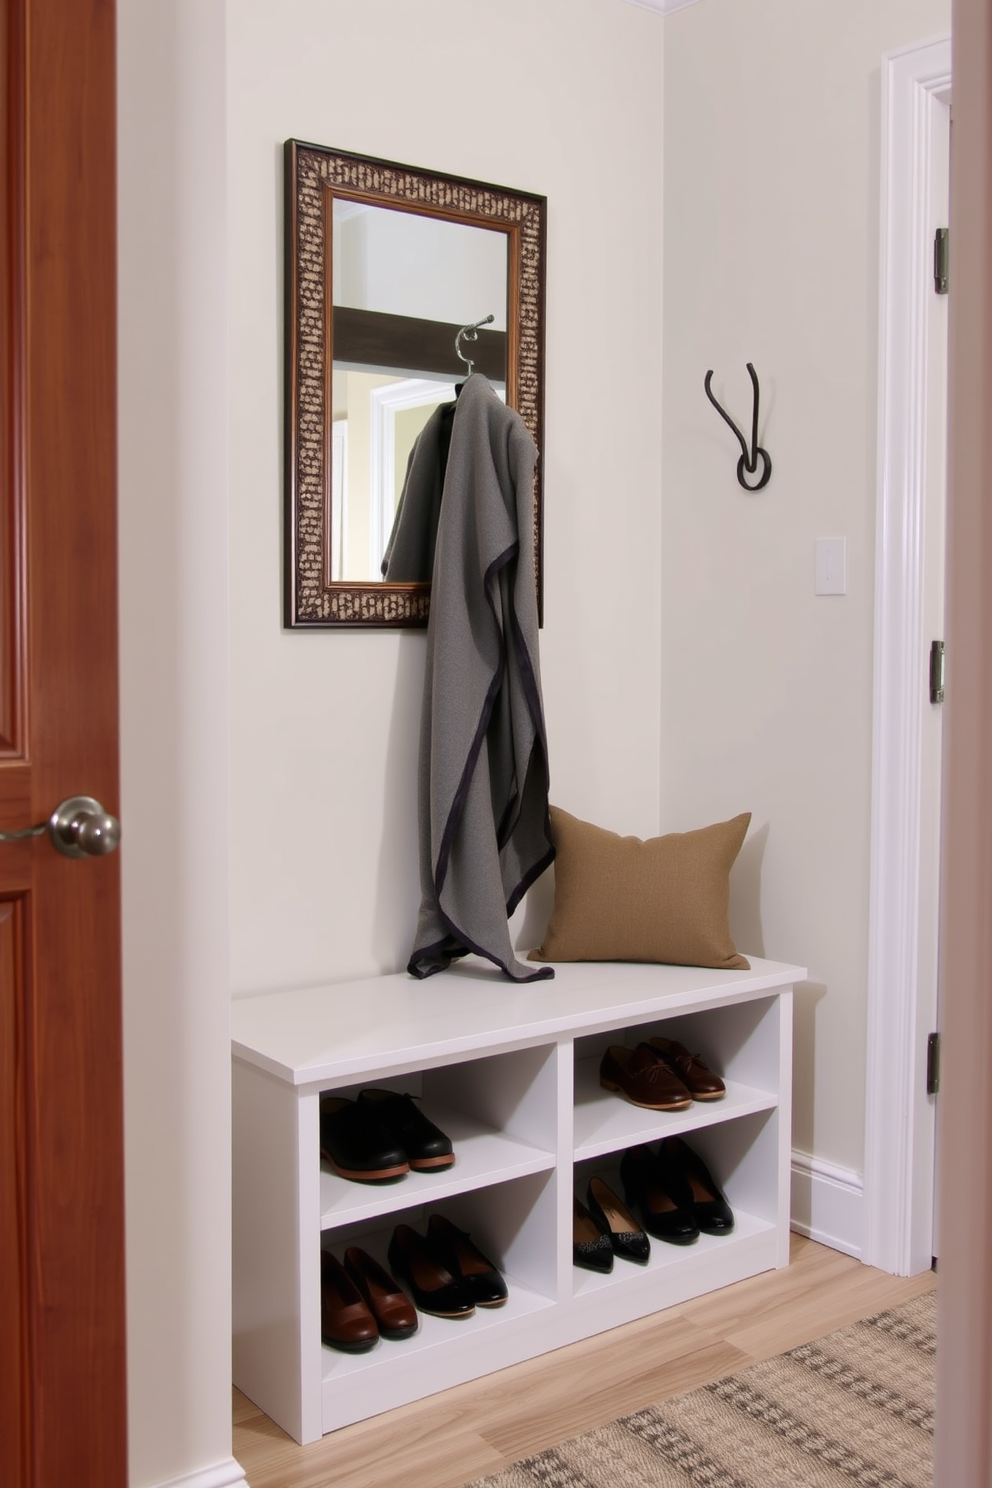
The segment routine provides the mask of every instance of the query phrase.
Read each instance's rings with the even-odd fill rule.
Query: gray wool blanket
[[[549,773],[538,655],[538,618],[533,543],[533,474],[537,450],[522,418],[502,403],[484,376],[473,373],[462,386],[452,427],[434,555],[420,747],[419,800],[421,907],[409,972],[423,978],[447,967],[453,959],[472,951],[490,960],[514,980],[531,981],[553,975],[553,968],[520,962],[513,953],[507,921],[523,894],[554,859],[548,804]]]

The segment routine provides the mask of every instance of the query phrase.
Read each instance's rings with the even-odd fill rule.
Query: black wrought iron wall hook
[[[712,369],[707,371],[704,380],[704,388],[706,395],[717,411],[733,431],[741,446],[742,454],[737,465],[737,478],[742,487],[751,493],[761,490],[768,482],[773,465],[767,451],[758,445],[759,399],[759,383],[753,366],[749,361],[746,366],[751,379],[753,390],[753,410],[750,449],[737,425],[718,402],[711,390]],[[759,459],[762,464],[762,473],[755,484],[749,485],[745,478],[745,474],[752,476],[757,472]]]

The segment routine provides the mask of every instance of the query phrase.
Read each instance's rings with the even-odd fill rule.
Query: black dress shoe
[[[320,1099],[320,1153],[341,1177],[361,1181],[379,1181],[400,1178],[409,1172],[409,1166],[406,1153],[386,1128],[353,1101],[341,1097],[325,1096]]]
[[[661,1166],[648,1145],[639,1145],[626,1150],[621,1162],[620,1173],[626,1204],[639,1213],[644,1227],[652,1237],[674,1244],[690,1244],[697,1240],[700,1232],[688,1183],[671,1165]]]
[[[608,1238],[613,1252],[616,1256],[641,1263],[647,1262],[650,1255],[650,1243],[646,1234],[617,1196],[601,1177],[592,1177],[589,1182],[587,1190],[587,1201],[592,1218]]]
[[[383,1089],[367,1089],[359,1094],[357,1105],[385,1127],[405,1152],[411,1169],[418,1171],[443,1169],[451,1166],[455,1161],[451,1139],[425,1116],[412,1096]]]
[[[680,1177],[688,1186],[697,1223],[702,1232],[713,1235],[730,1234],[735,1228],[734,1215],[722,1192],[700,1156],[679,1138],[671,1137],[663,1140],[658,1149],[657,1159],[660,1168]]]
[[[425,1313],[446,1318],[470,1317],[474,1312],[474,1303],[463,1280],[451,1272],[437,1257],[434,1250],[420,1234],[409,1226],[402,1224],[396,1226],[390,1239],[387,1256],[392,1272],[408,1289],[416,1306]]]
[[[474,1305],[484,1307],[498,1307],[506,1301],[508,1293],[504,1278],[491,1261],[472,1243],[469,1234],[460,1230],[440,1214],[433,1214],[428,1221],[427,1240],[432,1252],[452,1274],[463,1281]]]
[[[376,1322],[365,1300],[341,1264],[331,1252],[321,1250],[321,1336],[324,1343],[339,1350],[354,1353],[366,1352],[372,1349],[378,1341],[379,1334]]]
[[[609,1273],[613,1270],[614,1254],[609,1236],[599,1226],[578,1198],[573,1198],[573,1265],[601,1273]]]

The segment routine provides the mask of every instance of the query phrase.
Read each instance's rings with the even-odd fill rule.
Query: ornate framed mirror
[[[521,416],[537,444],[533,531],[540,612],[542,563],[541,451],[542,447],[546,198],[291,140],[285,146],[286,225],[286,441],[284,621],[287,627],[426,626],[431,584],[424,576],[386,577],[386,555],[410,450],[420,430],[439,404],[452,401],[473,364]]]

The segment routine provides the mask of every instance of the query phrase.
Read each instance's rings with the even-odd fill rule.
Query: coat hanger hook
[[[467,365],[468,371],[467,375],[472,375],[474,361],[465,356],[461,349],[461,342],[463,338],[467,341],[474,342],[478,340],[478,328],[494,321],[495,315],[491,313],[481,320],[471,325],[462,327],[458,332],[455,339],[455,350],[458,357]]]
[[[771,474],[772,466],[770,457],[766,451],[758,445],[759,399],[759,384],[753,364],[745,364],[751,380],[753,392],[753,405],[750,449],[738,426],[716,399],[711,389],[712,368],[705,373],[704,390],[709,400],[720,415],[733,431],[741,447],[742,454],[737,466],[737,477],[740,484],[745,490],[752,492],[760,490],[767,484]],[[752,476],[757,472],[759,457],[762,463],[762,473],[756,484],[750,486],[745,479],[745,473]]]

